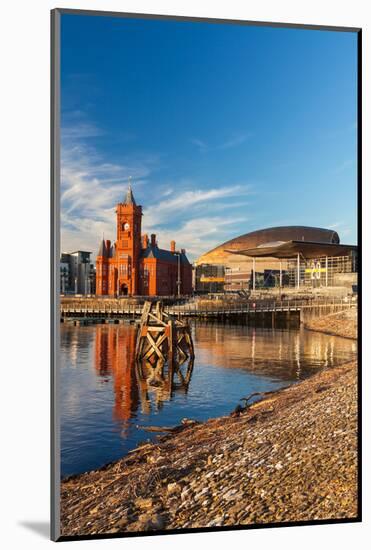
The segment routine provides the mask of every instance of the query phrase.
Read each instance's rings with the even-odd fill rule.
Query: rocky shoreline
[[[304,323],[304,327],[307,329],[332,335],[344,337],[346,338],[357,339],[357,308],[352,308],[343,311],[316,318]]]
[[[225,526],[349,518],[357,519],[357,363],[353,362],[320,372],[309,379],[265,396],[262,400],[236,409],[231,415],[198,423],[188,420],[154,442],[141,445],[120,460],[97,470],[72,477],[61,482],[61,536],[67,536]],[[339,334],[349,337],[352,320],[345,324],[341,316],[337,319]],[[323,324],[328,328],[330,322],[322,317]]]

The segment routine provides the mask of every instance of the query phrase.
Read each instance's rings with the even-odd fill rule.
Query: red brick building
[[[163,295],[190,294],[192,290],[192,267],[187,258],[184,249],[177,251],[175,241],[171,241],[169,250],[165,250],[158,247],[155,233],[150,236],[141,234],[142,207],[136,204],[130,185],[124,202],[117,204],[116,212],[117,216],[117,237],[115,242],[112,246],[110,240],[102,240],[96,260],[96,295],[120,296],[127,295],[143,295],[152,296]]]

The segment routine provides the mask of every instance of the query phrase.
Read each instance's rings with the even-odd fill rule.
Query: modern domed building
[[[237,237],[220,245],[196,259],[196,291],[242,291],[250,288],[276,286],[327,286],[342,285],[341,274],[356,273],[356,246],[340,244],[339,234],[331,229],[302,226],[283,226],[257,230]],[[354,276],[343,277],[343,281],[353,280]]]

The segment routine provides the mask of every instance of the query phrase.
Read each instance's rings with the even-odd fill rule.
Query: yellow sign
[[[307,273],[311,275],[311,279],[315,279],[319,280],[321,277],[321,273],[326,273],[326,268],[321,268],[321,264],[318,260],[317,262],[313,262],[310,268],[305,268],[305,273]]]
[[[206,277],[203,275],[201,275],[200,280],[200,282],[210,283],[215,282],[225,282],[225,278],[223,277]]]

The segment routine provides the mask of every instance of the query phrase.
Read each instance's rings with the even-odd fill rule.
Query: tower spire
[[[106,245],[104,239],[104,235],[103,233],[103,237],[101,242],[99,248],[97,256],[101,256],[105,257],[106,255]]]
[[[124,204],[131,204],[135,206],[136,204],[133,194],[131,184],[131,176],[129,176],[129,183],[128,188],[124,202]]]

